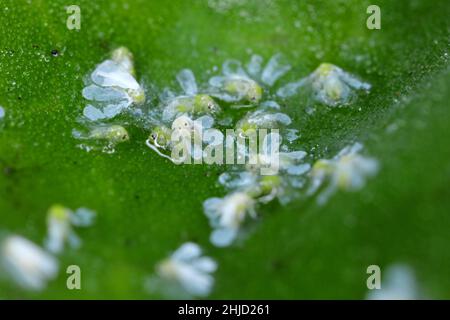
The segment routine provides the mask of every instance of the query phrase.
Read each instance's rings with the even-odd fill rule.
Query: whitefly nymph
[[[203,134],[206,130],[218,137],[222,137],[222,139],[218,139],[217,144],[223,140],[223,135],[219,130],[212,128],[214,124],[214,119],[209,115],[205,115],[200,117],[195,120],[186,114],[177,117],[172,123],[170,127],[160,124],[154,126],[146,142],[147,146],[156,152],[161,156],[170,160],[177,165],[186,162],[190,158],[198,160],[203,157],[203,145],[210,142],[207,135]],[[173,152],[176,147],[180,154]]]
[[[156,267],[156,274],[146,282],[146,289],[152,292],[157,292],[169,298],[193,298],[198,297],[203,298],[209,295],[213,289],[214,279],[212,275],[217,269],[217,264],[212,258],[202,255],[202,249],[196,244],[188,241],[181,246],[167,258],[159,262]]]
[[[62,252],[66,244],[70,247],[75,249],[81,246],[81,240],[74,231],[74,227],[86,227],[91,225],[95,216],[94,212],[85,208],[80,208],[74,211],[71,210],[63,206],[56,204],[50,208],[47,214],[47,236],[45,242],[45,246],[48,251],[57,254]]]
[[[277,196],[281,195],[284,183],[283,178],[279,175],[260,175],[253,172],[245,171],[233,171],[229,172],[225,172],[219,176],[219,183],[224,186],[232,192],[241,192],[249,196],[255,200],[255,202],[266,203],[270,202]]]
[[[127,48],[122,47],[113,51],[111,58],[104,61],[96,67],[90,76],[87,82],[87,86],[83,89],[82,94],[84,98],[90,101],[83,111],[83,115],[91,121],[95,121],[103,119],[110,119],[121,113],[133,104],[139,105],[145,102],[145,94],[143,89],[136,79],[132,54]]]
[[[203,93],[199,93],[199,91],[195,77],[193,73],[190,69],[183,69],[177,74],[176,78],[183,91],[181,95],[177,95],[169,89],[167,87],[160,97],[162,101],[162,121],[166,122],[170,121],[179,116],[185,114],[192,116],[211,115],[215,116],[221,112],[221,108],[210,95]]]
[[[333,159],[321,159],[315,162],[310,173],[311,179],[311,185],[308,194],[318,193],[317,200],[318,204],[324,204],[332,194],[338,190],[351,191],[355,191],[364,187],[367,178],[373,176],[377,173],[379,167],[378,160],[364,156],[359,153],[363,147],[359,142],[342,149]]]
[[[96,150],[100,150],[105,153],[115,153],[115,148],[118,144],[129,141],[130,137],[128,132],[123,126],[115,124],[93,124],[80,131],[76,129],[72,130],[72,136],[76,139],[83,141],[82,143],[77,146],[87,151]]]
[[[253,55],[247,66],[243,67],[240,61],[231,59],[224,62],[222,69],[222,75],[212,77],[209,81],[211,94],[212,95],[224,101],[232,103],[243,103],[242,107],[249,106],[246,104],[254,105],[260,102],[263,96],[264,87],[270,87],[274,85],[277,80],[290,70],[290,65],[284,61],[284,57],[280,54],[277,54],[272,57],[264,68],[262,67],[263,59],[260,55]]]
[[[255,206],[257,202],[250,195],[245,192],[234,192],[222,198],[210,198],[203,202],[204,214],[209,218],[210,224],[213,229],[210,238],[211,243],[218,247],[225,247],[231,245],[238,235],[241,228],[248,217],[256,218]]]
[[[259,129],[278,129],[283,128],[291,124],[291,118],[287,114],[270,109],[261,108],[254,111],[250,111],[242,118],[236,123],[236,130],[246,136],[250,133],[254,133]]]
[[[277,133],[271,132],[264,138],[262,150],[258,153],[250,154],[248,161],[244,168],[238,167],[231,171],[223,173],[219,178],[219,183],[223,185],[228,189],[232,191],[243,191],[259,202],[266,203],[271,201],[276,198],[283,204],[290,202],[298,191],[294,191],[304,186],[304,176],[310,169],[310,165],[303,160],[307,153],[303,151],[290,151],[282,143],[281,136]]]
[[[100,124],[98,125],[94,125],[90,127],[87,133],[83,133],[79,131],[75,130],[73,132],[73,136],[78,139],[97,140],[103,140],[108,142],[112,144],[116,144],[128,141],[129,137],[128,131],[121,125],[116,125]]]
[[[279,172],[285,172],[290,175],[301,175],[309,171],[310,165],[302,162],[307,153],[299,150],[291,151],[288,150],[287,146],[283,145],[283,140],[281,135],[276,132],[271,132],[264,137],[264,138],[260,152],[254,154],[250,154],[248,163],[246,165],[246,169],[251,172],[258,172],[262,168],[273,168],[277,171],[273,173],[275,174]]]
[[[163,124],[154,125],[149,136],[148,141],[150,144],[154,146],[160,150],[171,150],[172,141],[171,143],[171,141],[172,129]]]
[[[17,235],[6,235],[0,241],[0,276],[5,276],[16,284],[24,289],[32,291],[40,291],[46,288],[47,284],[57,276],[59,268],[59,261],[40,247],[29,240]]]
[[[354,76],[346,72],[342,69],[330,63],[322,63],[312,74],[295,82],[290,83],[284,86],[277,91],[278,96],[283,97],[288,97],[294,95],[302,88],[311,93],[313,99],[328,106],[333,107],[348,104],[351,100],[356,95],[355,90],[361,90],[366,91],[370,90],[371,85],[358,79]]]

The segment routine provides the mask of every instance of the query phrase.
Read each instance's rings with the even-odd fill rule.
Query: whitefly
[[[239,163],[246,160],[252,153],[257,152],[257,144],[253,143],[243,143],[245,139],[256,141],[263,138],[262,135],[272,129],[276,129],[282,131],[286,130],[286,134],[289,130],[286,128],[292,121],[291,119],[286,113],[279,112],[277,103],[270,101],[266,101],[272,104],[269,105],[262,103],[257,110],[247,112],[241,119],[236,122],[235,127],[234,135],[227,135],[226,140],[227,138],[226,144],[227,148],[236,144],[237,148],[236,152]],[[289,134],[290,141],[293,141],[297,138]]]
[[[215,142],[220,144],[223,140],[223,134],[218,130],[213,128],[214,122],[214,118],[209,115],[205,115],[200,117],[195,120],[186,114],[177,117],[172,123],[170,127],[163,124],[154,126],[146,142],[147,146],[153,150],[159,155],[170,160],[176,164],[186,163],[188,157],[199,161],[203,156],[203,146],[206,144],[212,144],[205,132],[206,131],[215,136],[219,137]]]
[[[222,68],[222,75],[212,77],[209,81],[211,94],[212,95],[224,101],[232,103],[244,103],[241,107],[246,107],[245,103],[249,103],[250,105],[254,105],[260,102],[263,96],[264,89],[273,86],[277,80],[290,70],[291,66],[286,61],[284,57],[280,54],[275,54],[264,67],[262,66],[263,60],[261,56],[257,55],[252,56],[249,63],[244,67],[239,60],[230,59],[224,62]]]
[[[348,191],[357,191],[364,187],[368,178],[375,175],[378,171],[379,167],[379,163],[376,159],[364,156],[360,154],[363,147],[359,142],[344,148],[332,159],[320,159],[315,162],[310,173],[311,181],[308,193],[310,195],[317,194],[317,203],[324,204],[332,194],[339,190]]]
[[[91,74],[86,86],[82,92],[84,98],[90,101],[83,110],[83,115],[90,120],[93,121],[112,118],[129,108],[132,104],[139,105],[145,101],[145,95],[144,90],[140,84],[136,81],[132,53],[127,49],[122,47],[113,51],[111,58],[100,63]]]
[[[95,216],[95,212],[85,208],[80,208],[74,211],[60,205],[53,205],[49,210],[47,214],[47,236],[45,242],[45,246],[48,251],[56,254],[61,253],[67,244],[71,248],[78,249],[81,245],[81,240],[74,231],[74,227],[87,227],[93,224]]]
[[[310,165],[303,162],[307,152],[295,150],[290,151],[282,146],[282,138],[278,133],[270,132],[264,139],[261,152],[251,154],[248,162],[244,167],[238,166],[231,170],[222,174],[219,178],[219,182],[228,189],[234,191],[244,191],[259,202],[266,203],[271,201],[276,198],[283,204],[290,202],[294,197],[297,190],[303,187],[304,183],[304,176],[310,169]],[[266,168],[266,173],[261,169]],[[282,149],[287,151],[281,151]]]
[[[116,145],[125,142],[129,141],[130,137],[128,131],[123,126],[116,124],[92,124],[87,127],[81,130],[76,129],[72,130],[72,134],[74,138],[84,142],[78,145],[78,146],[86,151],[99,150],[106,153],[114,153]]]
[[[161,110],[162,108],[162,121],[167,122],[171,121],[177,117],[186,114],[190,116],[196,116],[209,115],[216,116],[221,112],[221,108],[211,96],[205,93],[200,93],[198,87],[194,74],[190,69],[183,69],[177,74],[176,78],[183,92],[179,96],[168,88],[165,88],[160,96],[162,103]]]
[[[56,278],[59,268],[58,260],[34,243],[27,239],[18,235],[4,235],[0,240],[0,275],[7,278],[21,288],[32,291],[41,291],[47,287],[48,282]]]
[[[210,198],[204,201],[203,206],[205,215],[208,217],[210,224],[213,230],[210,236],[210,240],[212,244],[218,247],[226,247],[232,244],[235,240],[244,224],[248,218],[256,218],[257,214],[255,208],[257,203],[253,197],[246,192],[235,191],[222,198]]]
[[[303,89],[311,95],[313,99],[328,106],[333,107],[348,104],[356,95],[356,91],[369,91],[372,86],[368,83],[364,82],[340,68],[330,63],[322,63],[315,71],[308,76],[297,81],[289,83],[281,88],[277,91],[278,96],[285,98],[296,94]]]
[[[260,129],[279,129],[284,128],[291,124],[292,120],[287,114],[270,109],[264,108],[260,108],[256,110],[248,112],[246,115],[237,122],[235,128],[240,132],[245,135],[249,132],[255,132]]]
[[[155,274],[146,281],[145,286],[148,291],[161,294],[170,298],[193,298],[197,297],[202,298],[207,297],[212,291],[214,284],[214,278],[212,274],[217,270],[217,263],[211,258],[203,255],[200,247],[196,243],[188,242],[182,245],[167,258],[159,262],[156,266]]]

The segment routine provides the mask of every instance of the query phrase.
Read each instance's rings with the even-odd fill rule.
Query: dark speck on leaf
[[[57,57],[59,55],[59,51],[55,49],[54,48],[51,52],[52,56]]]
[[[271,268],[274,270],[279,270],[283,268],[283,263],[279,260],[273,260],[271,263]]]
[[[15,171],[15,169],[13,167],[7,166],[5,167],[4,167],[3,171],[6,176],[8,176],[14,173]]]
[[[129,238],[126,238],[124,241],[124,245],[127,247],[129,247],[133,245],[133,240]]]

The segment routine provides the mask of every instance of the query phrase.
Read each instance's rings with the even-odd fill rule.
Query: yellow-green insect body
[[[329,174],[333,172],[333,164],[331,161],[324,159],[318,159],[314,164],[312,168],[311,173],[313,176],[318,175],[325,174]]]
[[[249,78],[241,76],[231,76],[224,79],[223,90],[227,93],[232,97],[235,97],[235,101],[241,101],[253,103],[257,103],[262,99],[263,90],[261,86],[255,81]]]
[[[169,128],[163,125],[159,126],[157,126],[152,129],[152,131],[149,136],[149,142],[159,148],[166,149],[170,149],[171,144],[171,140],[172,130]]]
[[[305,88],[307,92],[311,94],[314,100],[331,107],[341,106],[350,103],[356,95],[356,91],[359,90],[369,91],[371,87],[370,83],[361,82],[358,78],[347,72],[337,66],[330,63],[322,63],[310,75],[295,82],[289,83],[278,90],[277,94],[282,97],[288,97],[293,95],[300,91],[299,88]]]
[[[283,113],[269,111],[262,109],[251,112],[247,113],[246,116],[237,122],[236,127],[237,130],[242,132],[244,135],[248,135],[254,133],[259,129],[279,129],[288,125],[292,122],[289,116]]]
[[[48,212],[48,220],[49,220],[53,219],[57,221],[64,222],[69,221],[71,212],[69,209],[61,205],[57,204],[56,204],[51,207],[50,208]]]
[[[222,75],[213,76],[209,79],[210,91],[213,96],[230,103],[242,103],[242,105],[236,104],[232,107],[236,108],[249,107],[248,103],[252,105],[257,104],[261,101],[265,89],[273,86],[277,80],[292,68],[282,54],[276,54],[270,58],[265,66],[262,65],[263,59],[260,55],[253,55],[248,63],[244,67],[240,61],[233,59],[227,59],[222,66]]]
[[[106,140],[114,144],[124,142],[129,140],[129,135],[127,131],[123,126],[117,125],[110,125],[108,126],[102,126],[94,127],[90,132],[88,136],[90,139],[101,140]]]
[[[73,241],[73,245],[76,245],[78,243],[78,239],[73,232],[71,224],[71,220],[72,210],[57,204],[52,206],[49,210],[47,214],[47,222],[48,234],[46,240],[46,249],[53,253],[57,253],[61,252],[64,247],[64,243],[67,241]]]
[[[248,195],[255,199],[268,196],[274,194],[277,190],[277,189],[281,187],[282,183],[282,178],[278,175],[260,175],[257,182],[247,190]]]
[[[255,134],[258,127],[256,123],[252,123],[250,122],[246,119],[242,119],[237,123],[236,127],[237,131],[242,133],[244,136],[248,136],[252,134]]]
[[[319,191],[317,202],[321,204],[325,203],[330,196],[338,190],[351,191],[359,190],[364,186],[367,179],[377,173],[379,165],[377,160],[359,154],[363,147],[359,142],[344,148],[332,159],[319,159],[314,165],[310,173],[311,181],[310,187],[308,193],[313,194]]]
[[[129,73],[135,77],[137,75],[136,74],[134,66],[134,59],[133,55],[129,49],[125,47],[122,46],[114,50],[111,55],[111,59],[117,63],[124,69],[129,72]]]
[[[198,94],[194,96],[193,106],[193,110],[192,111],[196,114],[216,114],[220,112],[221,110],[219,106],[214,100],[212,97],[206,94]]]
[[[74,227],[86,227],[92,224],[95,213],[88,209],[84,208],[79,208],[75,211],[58,204],[54,204],[49,210],[47,214],[47,236],[45,242],[45,246],[47,250],[55,254],[60,253],[64,248],[66,243],[72,248],[77,248],[81,245],[81,241],[74,231]]]
[[[137,104],[135,105],[140,105],[144,103],[146,99],[144,88],[140,87],[137,89],[127,89],[126,91],[133,103]]]
[[[164,107],[163,114],[163,121],[169,121],[183,114],[196,115],[194,116],[203,115],[215,115],[221,112],[220,106],[216,103],[212,97],[206,94],[196,94],[192,96],[182,96],[174,98]]]
[[[322,63],[316,70],[314,73],[313,82],[313,89],[319,99],[327,104],[332,105],[337,104],[341,102],[343,103],[347,101],[347,98],[350,94],[350,90],[349,86],[344,83],[341,78],[343,71],[339,68],[329,63]]]

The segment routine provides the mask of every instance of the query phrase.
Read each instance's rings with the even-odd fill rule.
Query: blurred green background
[[[424,295],[431,298],[450,298],[450,252],[449,248],[450,208],[450,107],[450,79],[448,57],[450,42],[450,3],[445,0],[340,1],[248,0],[237,1],[201,0],[144,1],[78,0],[72,3],[61,0],[0,0],[0,105],[7,111],[0,130],[0,229],[20,234],[41,244],[46,234],[45,214],[50,204],[61,203],[72,208],[84,206],[99,212],[94,227],[77,231],[84,243],[82,249],[65,251],[61,258],[61,275],[42,293],[29,293],[4,282],[0,283],[0,298],[117,298],[134,299],[161,298],[143,291],[143,279],[152,273],[155,263],[186,241],[197,241],[219,264],[214,291],[210,298],[259,298],[290,299],[341,298],[363,299],[366,293],[367,266],[373,264],[383,267],[400,261],[413,267]],[[324,61],[333,63],[371,83],[372,92],[347,108],[337,109],[318,108],[311,116],[295,98],[280,102],[302,134],[296,145],[310,154],[309,160],[332,156],[348,143],[361,140],[367,153],[381,161],[381,172],[359,193],[338,193],[323,208],[310,201],[299,201],[283,207],[275,203],[261,208],[261,218],[245,243],[226,249],[215,248],[208,241],[210,228],[202,210],[202,202],[209,197],[226,195],[217,182],[217,176],[227,168],[200,166],[174,166],[143,145],[148,133],[137,127],[130,127],[131,142],[119,146],[114,154],[88,153],[78,148],[70,133],[85,103],[82,98],[83,78],[117,46],[127,46],[134,53],[138,78],[155,91],[167,85],[176,87],[175,74],[182,68],[191,68],[203,85],[209,77],[208,70],[221,65],[225,59],[234,58],[246,62],[253,51],[267,59],[279,51],[285,54],[294,68],[278,84],[306,76]],[[82,291],[67,291],[65,268],[71,264],[80,265],[82,272]],[[81,31],[67,30],[65,5],[76,4],[81,8]],[[366,7],[371,4],[380,5],[382,13],[382,30],[368,30]],[[50,53],[58,49],[57,57]]]

